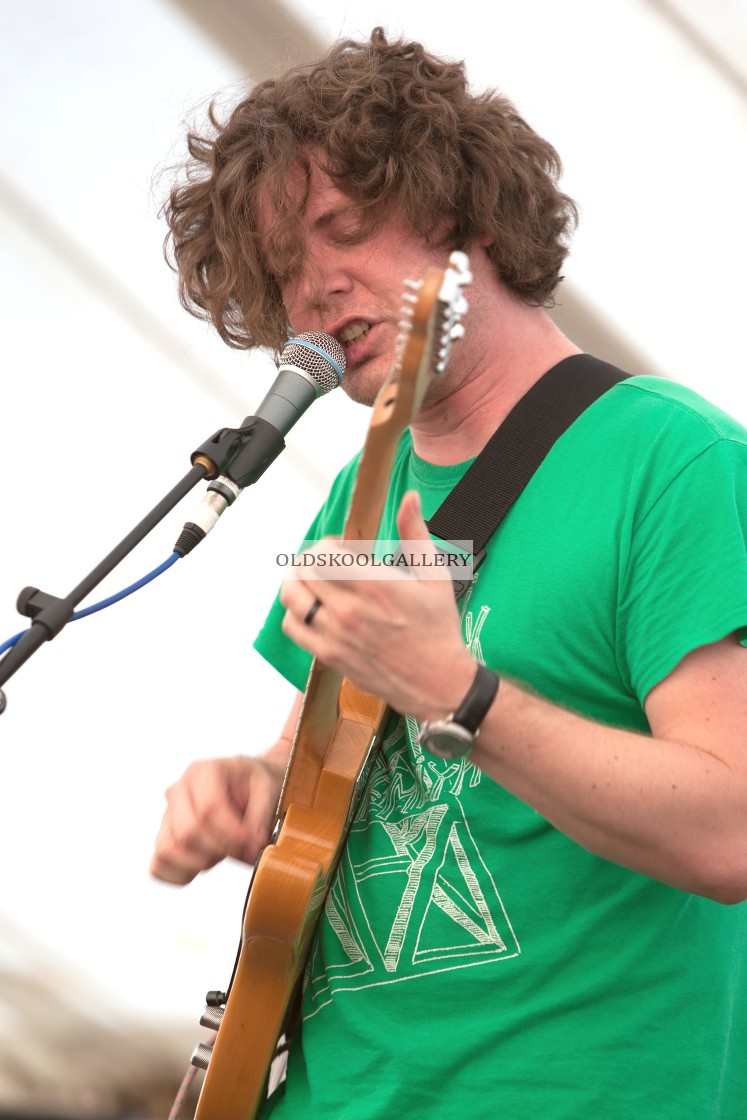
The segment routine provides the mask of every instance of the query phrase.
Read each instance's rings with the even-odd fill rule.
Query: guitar
[[[227,993],[210,993],[201,1023],[215,1031],[213,1042],[197,1046],[191,1062],[206,1070],[194,1120],[255,1120],[267,1097],[268,1081],[280,1039],[290,1037],[298,1012],[301,982],[316,924],[342,852],[359,797],[390,710],[381,699],[368,694],[316,659],[312,665],[280,799],[273,837],[256,864],[244,910],[240,949]],[[401,434],[416,415],[432,377],[443,374],[453,340],[463,334],[461,318],[467,306],[461,289],[471,280],[466,254],[453,252],[447,270],[428,269],[420,282],[408,282],[396,363],[374,405],[343,536],[347,542],[376,540],[394,458]],[[177,1102],[170,1117],[177,1120]]]

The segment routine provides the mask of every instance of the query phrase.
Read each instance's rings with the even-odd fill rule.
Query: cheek
[[[301,304],[300,295],[300,283],[297,279],[291,282],[279,285],[282,301],[287,313],[290,324],[290,330],[295,333],[298,329],[296,321]]]
[[[301,272],[291,280],[280,284],[281,297],[294,333],[299,333],[311,329],[318,329],[318,315],[315,315],[323,301],[323,274],[318,263],[308,258]]]

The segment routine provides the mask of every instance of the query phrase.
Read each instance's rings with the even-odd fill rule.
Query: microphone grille
[[[340,385],[346,366],[346,360],[343,347],[335,338],[323,332],[305,332],[290,339],[283,349],[280,359],[280,365],[295,365],[309,375],[319,386],[320,395],[323,395]]]

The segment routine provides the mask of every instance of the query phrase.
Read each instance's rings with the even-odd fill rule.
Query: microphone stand
[[[19,639],[0,662],[0,714],[6,709],[6,698],[1,688],[41,645],[55,637],[72,618],[77,606],[163,519],[200,480],[227,476],[241,489],[255,482],[285,447],[283,436],[274,425],[259,416],[246,417],[238,429],[219,429],[191,455],[192,468],[100,563],[64,598],[54,596],[32,587],[25,588],[17,598],[17,611],[32,620],[32,625]]]

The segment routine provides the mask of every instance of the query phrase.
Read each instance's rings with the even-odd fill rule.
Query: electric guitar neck
[[[196,1120],[255,1120],[267,1097],[268,1081],[280,1038],[288,1039],[298,1017],[300,986],[311,943],[373,757],[389,714],[388,706],[315,659],[311,669],[280,800],[275,832],[257,862],[244,908],[240,948],[228,991],[210,994],[201,1023],[216,1032],[211,1042],[199,1045],[191,1061],[206,1071],[195,1114]],[[460,320],[467,307],[462,288],[470,281],[468,261],[463,253],[453,253],[445,270],[430,268],[419,281],[408,282],[396,362],[374,405],[343,537],[348,542],[375,540],[377,536],[399,439],[417,413],[431,380],[444,372],[453,340],[464,332]]]

